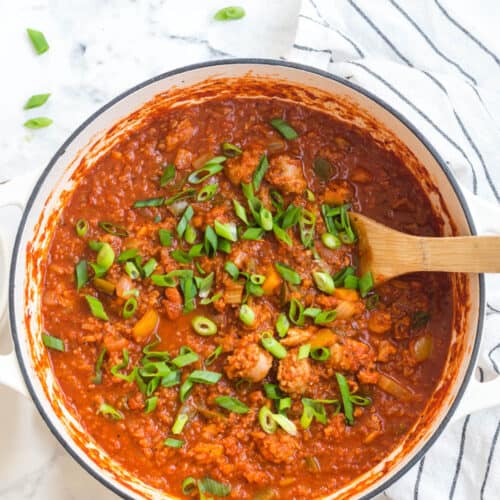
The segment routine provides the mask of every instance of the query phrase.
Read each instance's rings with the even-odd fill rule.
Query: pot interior
[[[120,96],[85,122],[60,149],[43,174],[29,202],[18,234],[11,278],[10,312],[17,353],[27,384],[38,407],[51,429],[70,452],[87,470],[119,494],[132,497],[166,498],[162,493],[143,483],[123,469],[92,441],[68,407],[52,372],[45,347],[41,339],[41,290],[43,285],[46,254],[61,210],[81,176],[129,130],[147,121],[149,113],[153,110],[186,105],[223,96],[279,98],[316,108],[362,129],[402,159],[421,184],[442,224],[442,235],[469,235],[471,229],[455,187],[449,177],[432,152],[421,140],[416,132],[407,126],[386,107],[346,82],[337,80],[315,70],[270,62],[249,62],[235,61],[203,65],[173,72],[154,79]],[[373,469],[328,498],[352,498],[373,492],[411,463],[445,420],[448,412],[463,384],[475,346],[480,300],[479,277],[470,275],[453,275],[454,312],[452,342],[443,375],[424,411],[398,448]]]

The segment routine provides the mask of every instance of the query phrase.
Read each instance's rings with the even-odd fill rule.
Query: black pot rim
[[[27,218],[42,184],[56,162],[63,154],[76,137],[93,121],[104,112],[118,102],[126,98],[135,92],[153,83],[172,76],[203,68],[215,66],[244,64],[257,65],[278,66],[295,69],[315,74],[337,82],[359,93],[373,101],[390,113],[411,131],[425,147],[442,169],[459,200],[472,235],[477,234],[471,214],[465,199],[451,171],[432,145],[403,115],[381,99],[365,89],[345,79],[324,71],[302,64],[272,59],[248,58],[228,58],[197,63],[171,70],[149,79],[125,91],[107,103],[85,120],[68,138],[57,151],[41,174],[26,204],[15,239],[9,277],[9,315],[12,337],[19,366],[27,388],[36,407],[49,429],[63,447],[83,469],[105,486],[119,496],[128,499],[133,497],[125,494],[110,481],[104,474],[100,474],[82,460],[53,424],[44,409],[34,388],[22,358],[14,305],[15,277],[20,244]],[[368,494],[360,498],[366,500],[382,492],[401,477],[421,459],[441,434],[454,413],[466,389],[476,361],[481,340],[485,307],[484,275],[479,274],[479,317],[475,340],[468,366],[461,385],[453,402],[439,426],[408,463]]]

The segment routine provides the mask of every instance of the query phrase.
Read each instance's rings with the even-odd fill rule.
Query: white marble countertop
[[[280,57],[292,46],[300,0],[286,0],[286,10],[280,0],[266,0],[267,17],[255,23],[256,10],[249,4],[264,3],[260,0],[241,0],[236,3],[247,8],[247,17],[237,23],[217,23],[211,19],[218,7],[229,5],[226,1],[172,0],[127,1],[121,0],[25,0],[1,3],[0,58],[3,67],[1,101],[3,111],[0,117],[0,182],[4,182],[18,175],[43,168],[66,137],[85,119],[117,94],[146,79],[174,68],[210,59],[218,59],[230,56]],[[31,402],[10,390],[0,386],[0,499],[5,500],[58,500],[98,498],[104,500],[116,497],[89,475],[68,455],[51,434]],[[35,54],[26,33],[28,27],[44,31],[50,46],[49,51],[39,56]],[[0,226],[7,229],[12,241],[20,213],[15,208],[0,209]],[[37,116],[47,116],[55,121],[49,128],[31,131],[23,127],[25,120]],[[25,111],[22,107],[30,95],[51,92],[51,97],[43,107]],[[0,355],[10,351],[10,340],[4,323],[0,328]]]

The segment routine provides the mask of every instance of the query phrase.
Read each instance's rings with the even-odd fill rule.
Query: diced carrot
[[[134,326],[132,332],[134,339],[138,342],[144,341],[146,339],[155,332],[158,327],[159,321],[159,314],[153,309],[149,309],[142,317]]]
[[[330,346],[335,342],[337,337],[331,330],[327,329],[321,329],[318,333],[314,335],[310,342],[311,348]]]
[[[335,298],[336,297],[341,300],[351,301],[355,301],[359,300],[359,295],[357,291],[353,289],[341,288],[336,288],[334,291]]]
[[[265,295],[270,295],[280,286],[281,282],[281,278],[280,276],[273,266],[270,266],[266,274],[266,278],[262,286]]]

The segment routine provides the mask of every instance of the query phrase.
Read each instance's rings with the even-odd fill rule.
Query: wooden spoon
[[[359,242],[359,265],[361,274],[371,270],[375,284],[379,284],[394,277],[411,272],[432,271],[475,273],[500,273],[500,236],[423,237],[410,235],[394,230],[358,213],[349,213],[350,219],[358,236]]]

